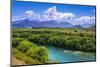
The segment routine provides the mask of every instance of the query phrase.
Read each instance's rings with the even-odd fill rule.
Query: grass
[[[24,65],[24,64],[43,64],[42,63],[36,60],[33,60],[31,57],[27,56],[23,53],[18,50],[15,48],[12,49],[12,53],[14,54],[11,56],[17,59],[17,60],[19,60],[24,63],[22,65]],[[19,64],[16,63],[16,64],[13,65],[19,65]],[[15,61],[14,62],[15,62]],[[21,65],[21,64],[20,65]]]
[[[15,58],[16,57],[12,57],[12,65],[16,65],[14,64],[19,65],[23,65],[21,64],[26,65],[26,63],[20,60]]]

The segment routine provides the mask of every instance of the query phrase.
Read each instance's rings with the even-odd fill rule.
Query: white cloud
[[[51,20],[64,21],[68,22],[74,25],[77,25],[87,23],[91,23],[89,24],[94,23],[95,23],[95,16],[85,16],[77,17],[74,13],[66,12],[68,11],[64,12],[61,12],[57,11],[57,10],[56,6],[54,6],[48,9],[44,12],[46,14],[42,16],[47,20]],[[94,9],[93,11],[95,11]]]
[[[81,16],[83,17],[76,18],[74,19],[72,24],[76,24],[76,25],[80,24],[89,23],[90,24],[95,23],[95,16]]]
[[[25,13],[28,17],[32,17],[34,14],[34,12],[30,10],[29,11],[25,11]]]
[[[48,9],[43,13],[45,13],[44,18],[51,20],[49,19],[53,20],[57,20],[60,21],[65,20],[63,21],[68,21],[75,17],[75,14],[66,12],[65,13],[63,12],[58,12],[56,6],[54,6]]]
[[[25,15],[29,18],[33,20],[36,19],[40,21],[54,20],[59,21],[57,22],[63,21],[61,22],[65,21],[63,22],[68,22],[74,25],[77,25],[87,23],[95,23],[95,16],[86,16],[76,17],[78,16],[73,13],[65,11],[67,12],[65,12],[57,11],[57,7],[56,6],[52,6],[54,7],[51,7],[46,10],[41,14],[38,14],[31,10],[25,11]],[[14,20],[17,20],[21,18],[16,16],[15,15]],[[25,16],[25,18],[26,18],[26,17]]]
[[[54,6],[50,8],[45,11],[44,13],[50,14],[51,15],[56,13],[57,12],[56,7],[57,6]]]
[[[12,21],[16,21],[26,19],[24,18],[17,16],[12,16]]]

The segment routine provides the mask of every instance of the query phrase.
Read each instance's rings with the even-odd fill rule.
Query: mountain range
[[[37,27],[42,28],[46,27],[46,28],[50,27],[51,28],[55,27],[64,28],[87,28],[92,26],[96,24],[90,24],[86,23],[81,25],[73,25],[67,22],[59,22],[54,20],[46,21],[41,21],[35,20],[26,19],[22,20],[14,21],[12,23],[13,28],[39,28]]]

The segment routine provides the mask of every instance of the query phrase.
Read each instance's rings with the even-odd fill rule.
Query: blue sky
[[[13,1],[12,6],[12,17],[13,17],[12,19],[13,21],[18,19],[27,18],[36,19],[40,20],[39,19],[43,20],[43,19],[47,20],[45,19],[52,20],[57,20],[59,19],[59,21],[65,20],[63,21],[74,22],[71,24],[79,24],[79,23],[83,24],[84,22],[93,21],[90,23],[95,23],[95,6],[84,6],[80,5],[64,4],[59,4],[47,3],[31,2],[25,2]],[[58,17],[59,15],[59,18],[56,18]],[[76,22],[78,23],[75,23]]]

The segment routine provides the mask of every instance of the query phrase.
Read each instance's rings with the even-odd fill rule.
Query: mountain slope
[[[74,28],[89,28],[95,25],[94,23],[86,23],[79,25],[73,25],[67,22],[59,22],[54,20],[46,21],[33,20],[27,19],[23,19],[25,20],[20,20],[12,22],[13,29],[14,28],[33,28],[37,27],[35,28],[40,27],[40,28],[44,27],[42,28],[48,27],[53,28],[53,27],[66,28],[71,28],[69,27]]]
[[[83,28],[89,28],[94,25],[96,24],[93,23],[85,23],[81,25]]]
[[[14,28],[26,28],[39,27],[62,27],[60,28],[67,27],[72,27],[72,24],[71,24],[67,22],[62,22],[52,21],[54,20],[50,21],[42,21],[34,20],[24,19],[26,20],[21,20],[13,22],[12,25]]]

